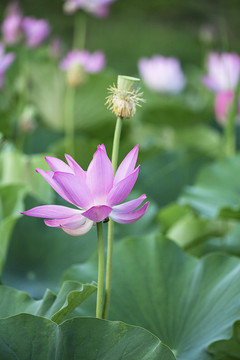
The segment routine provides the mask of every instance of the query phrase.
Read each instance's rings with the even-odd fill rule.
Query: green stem
[[[28,49],[22,48],[20,52],[19,61],[19,71],[18,78],[19,76],[18,83],[19,81],[17,111],[15,121],[13,124],[13,135],[17,148],[22,151],[23,146],[24,142],[24,136],[22,136],[20,129],[20,120],[24,110],[27,105],[28,105],[29,101],[29,74],[28,67],[29,69],[28,53]]]
[[[75,108],[75,88],[68,85],[66,89],[65,100],[64,123],[65,131],[65,151],[73,156],[74,156],[74,128]]]
[[[114,223],[110,218],[108,225],[108,240],[107,255],[106,272],[105,295],[105,299],[103,313],[103,319],[107,319],[108,317],[109,310],[110,306],[111,290],[112,276],[112,261],[113,251],[114,229]],[[114,135],[112,155],[112,161],[113,173],[115,174],[117,168],[119,149],[120,140],[122,125],[123,118],[118,117],[116,123],[115,131]]]
[[[96,223],[97,227],[98,247],[98,285],[97,294],[96,313],[96,317],[101,319],[102,317],[103,300],[104,278],[104,245],[102,227],[102,222]]]
[[[74,29],[74,33],[73,48],[76,49],[80,50],[84,50],[85,46],[86,38],[86,16],[84,12],[82,11],[78,13],[77,12],[75,16]]]
[[[237,116],[238,110],[238,102],[240,91],[240,81],[239,81],[236,88],[234,95],[233,103],[228,112],[227,119],[224,131],[225,145],[226,156],[231,157],[229,156],[234,156],[236,152],[236,124],[235,124]]]

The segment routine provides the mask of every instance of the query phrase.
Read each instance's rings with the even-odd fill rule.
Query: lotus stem
[[[103,312],[103,319],[107,319],[109,311],[111,294],[112,272],[112,261],[113,251],[114,229],[114,223],[110,218],[108,225],[108,241],[106,271],[105,297],[104,307]],[[118,116],[116,123],[115,131],[114,135],[112,155],[112,161],[113,173],[115,174],[117,168],[120,140],[122,126],[123,118],[119,117]]]
[[[98,285],[97,294],[96,313],[96,317],[100,319],[102,319],[103,304],[104,284],[104,245],[102,227],[102,222],[96,223],[97,227],[98,249]]]
[[[73,48],[76,49],[80,50],[84,50],[85,46],[86,38],[86,17],[83,11],[79,12],[77,12],[75,16],[74,29],[74,33]]]

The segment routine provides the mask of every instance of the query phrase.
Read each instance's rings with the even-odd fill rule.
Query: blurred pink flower
[[[63,199],[76,206],[77,209],[56,205],[46,205],[37,207],[22,213],[26,215],[43,218],[51,219],[53,220],[45,220],[46,226],[62,228],[68,235],[79,236],[86,233],[90,230],[94,223],[100,222],[109,217],[114,221],[125,224],[134,222],[141,218],[145,213],[148,206],[149,202],[145,203],[141,208],[137,209],[146,198],[145,194],[136,199],[121,204],[130,193],[138,177],[139,167],[135,168],[138,154],[138,145],[134,147],[124,159],[120,165],[114,177],[111,161],[109,159],[104,145],[99,145],[86,172],[77,164],[71,156],[65,155],[68,165],[64,162],[54,157],[45,157],[46,161],[53,171],[44,171],[40,169],[36,169],[52,187]]]
[[[42,19],[37,19],[30,17],[25,17],[23,20],[22,24],[22,28],[26,37],[26,43],[28,47],[36,47],[42,43],[48,36],[50,33],[50,26],[48,22],[46,20]]]
[[[237,84],[239,78],[240,72],[240,58],[237,54],[233,53],[225,53],[219,54],[215,53],[211,53],[208,58],[207,63],[208,75],[203,77],[203,83],[211,90],[215,92],[234,90]]]
[[[237,54],[233,53],[224,53],[220,54],[216,53],[210,53],[208,57],[207,63],[208,75],[204,76],[203,81],[204,85],[214,92],[216,93],[215,98],[214,109],[216,118],[218,122],[222,125],[226,122],[227,115],[234,98],[234,91],[238,82],[240,74],[240,58]]]
[[[4,81],[4,75],[9,66],[11,65],[15,58],[15,55],[16,54],[12,53],[5,54],[4,45],[0,43],[0,89],[2,89]]]
[[[225,91],[219,92],[216,94],[214,106],[215,114],[216,118],[221,125],[224,125],[228,114],[229,109],[232,104],[234,97],[234,92],[229,90],[230,91]],[[240,100],[239,98],[238,109],[238,119],[239,121],[240,109]]]
[[[109,5],[116,0],[65,0],[64,11],[69,14],[75,13],[78,9],[81,9],[98,17],[103,17],[108,15],[109,13]]]
[[[105,57],[104,55],[101,51],[97,51],[91,54],[89,51],[85,50],[84,51],[72,50],[74,51],[69,52],[65,58],[61,61],[60,66],[61,69],[66,71],[79,66],[83,67],[84,71],[90,73],[96,73],[100,71],[104,68],[105,64]]]
[[[138,63],[139,71],[141,77],[144,83],[151,89],[158,92],[174,93],[178,93],[184,88],[186,81],[179,62],[177,58],[168,58],[158,55],[149,58],[141,58]]]
[[[18,42],[20,40],[22,33],[21,24],[22,26],[22,16],[20,8],[18,4],[19,3],[12,3],[8,6],[7,11],[7,15],[3,22],[2,27],[2,31],[3,39],[4,43],[9,44],[14,44]]]

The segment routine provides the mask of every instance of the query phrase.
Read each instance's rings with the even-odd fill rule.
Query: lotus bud
[[[75,66],[68,69],[66,74],[67,78],[67,82],[70,87],[77,87],[85,82],[86,75],[82,66],[78,65]]]

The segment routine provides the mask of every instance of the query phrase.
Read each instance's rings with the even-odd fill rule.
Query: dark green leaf
[[[96,286],[92,284],[82,284],[72,281],[65,281],[62,285],[57,295],[56,295],[50,290],[46,290],[44,297],[40,300],[33,300],[27,293],[5,286],[0,286],[0,296],[1,300],[0,307],[0,318],[5,318],[22,313],[26,313],[43,316],[49,318],[58,324],[62,322],[73,310],[89,297],[92,293],[96,291]]]
[[[235,157],[222,160],[208,166],[202,170],[194,186],[186,188],[183,194],[180,198],[180,203],[189,204],[203,216],[213,218],[217,217],[230,218],[240,218],[240,184],[239,180],[240,166],[240,157],[239,155]]]
[[[141,328],[132,326],[119,322],[112,322],[91,318],[76,318],[65,322],[59,326],[47,319],[30,315],[24,314],[0,320],[0,351],[1,359],[8,360],[14,360],[18,359],[25,360],[50,360],[54,359],[69,360],[79,359],[96,360],[114,360],[174,360],[175,358],[171,351],[161,343],[159,339],[147,331]]]
[[[213,356],[211,358],[215,360],[236,360],[240,359],[240,321],[238,321],[234,324],[233,328],[233,332],[232,337],[228,339],[220,340],[210,345],[209,349],[209,353]]]
[[[191,247],[200,242],[202,242],[207,239],[211,236],[222,236],[226,233],[227,229],[226,224],[222,221],[218,220],[214,220],[204,219],[198,216],[193,210],[186,206],[182,206],[178,204],[171,204],[159,212],[158,218],[161,226],[163,227],[164,232],[167,237],[186,249],[187,248]]]
[[[199,260],[186,254],[172,242],[159,236],[153,237],[131,238],[120,241],[115,247],[113,275],[113,287],[110,319],[125,321],[131,324],[144,327],[156,335],[176,353],[177,359],[186,360],[204,360],[208,358],[206,350],[210,343],[228,336],[231,332],[231,325],[240,317],[240,264],[238,259],[222,254],[211,254]],[[76,279],[83,281],[96,280],[95,264],[94,259],[84,265],[74,266],[66,273],[65,278]],[[84,303],[77,314],[90,314],[94,311],[89,302]]]
[[[150,160],[145,162],[141,169],[138,182],[135,188],[140,189],[155,201],[158,205],[162,206],[174,201],[186,185],[192,184],[198,171],[209,160],[204,156],[196,152],[178,151],[173,152],[164,152],[151,158]]]

